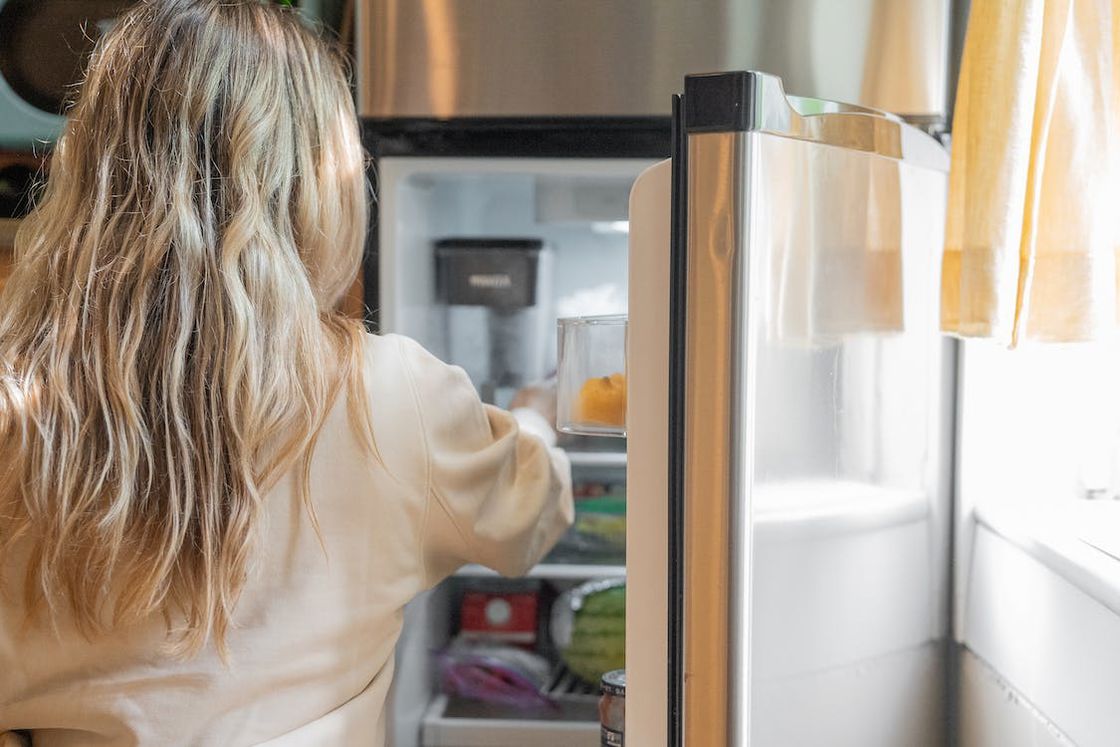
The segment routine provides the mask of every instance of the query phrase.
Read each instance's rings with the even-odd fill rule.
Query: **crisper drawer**
[[[422,744],[426,747],[537,747],[595,747],[599,744],[600,734],[596,697],[575,697],[558,700],[557,710],[542,713],[537,717],[510,707],[497,706],[439,695],[431,704],[423,721]]]

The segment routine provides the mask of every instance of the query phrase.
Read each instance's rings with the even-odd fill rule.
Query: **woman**
[[[53,160],[47,192],[24,230],[0,316],[0,595],[0,731],[21,732],[37,745],[380,744],[403,605],[468,561],[516,575],[538,560],[572,519],[567,467],[539,438],[523,433],[510,415],[481,405],[466,377],[404,338],[367,336],[335,308],[359,265],[366,217],[358,130],[345,76],[336,56],[289,12],[251,0],[146,0],[125,15],[99,44]]]

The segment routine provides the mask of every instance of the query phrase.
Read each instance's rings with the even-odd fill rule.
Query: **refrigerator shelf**
[[[616,469],[625,469],[627,462],[626,452],[600,451],[580,451],[568,450],[566,453],[573,468],[593,468]]]
[[[524,747],[531,744],[535,747],[597,747],[600,739],[600,726],[598,721],[597,698],[585,697],[560,700],[558,712],[549,712],[537,718],[520,711],[439,695],[432,702],[423,718],[422,739],[423,747]]]
[[[568,699],[590,700],[596,703],[598,702],[598,687],[590,684],[578,677],[565,667],[561,666],[554,676],[548,688],[549,697],[561,700]]]
[[[552,563],[541,563],[531,569],[525,577],[558,580],[589,580],[624,577],[626,573],[625,565],[572,564]],[[459,569],[454,575],[460,577],[498,577],[500,574],[484,566],[476,564],[469,564]]]
[[[557,706],[556,710],[533,712],[442,695],[436,697],[427,710],[423,725],[423,746],[428,747],[522,747],[528,743],[538,747],[577,747],[599,745],[598,688],[581,680],[562,666],[555,674],[546,691]]]

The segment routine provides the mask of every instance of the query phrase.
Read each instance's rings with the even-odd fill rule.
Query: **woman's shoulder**
[[[415,340],[404,335],[393,333],[376,333],[366,332],[362,334],[363,347],[367,355],[400,355],[413,350],[423,350],[422,346]]]
[[[466,373],[460,367],[445,363],[412,338],[395,334],[367,334],[364,339],[366,376],[371,400],[384,402],[388,397],[397,400],[398,404],[408,401],[417,411],[430,428],[445,422],[460,423],[484,419],[477,392]]]
[[[459,367],[446,364],[414,339],[403,335],[389,333],[383,334],[365,333],[363,337],[363,348],[366,367],[375,382],[385,375],[403,383],[418,378],[447,376],[456,377],[461,373]]]

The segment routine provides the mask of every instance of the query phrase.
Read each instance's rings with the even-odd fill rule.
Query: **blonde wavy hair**
[[[291,11],[252,0],[144,0],[124,15],[98,44],[53,157],[49,183],[17,239],[16,262],[0,307],[0,433],[5,439],[0,500],[0,563],[6,564],[18,545],[27,570],[22,585],[28,615],[68,613],[87,636],[158,614],[168,623],[170,647],[187,655],[213,639],[223,652],[233,609],[245,582],[266,492],[290,470],[310,511],[309,466],[318,431],[339,392],[349,389],[352,416],[363,411],[360,358],[361,326],[341,315],[337,305],[360,268],[367,210],[360,140],[346,73],[339,55]],[[350,418],[368,439],[368,419]]]

